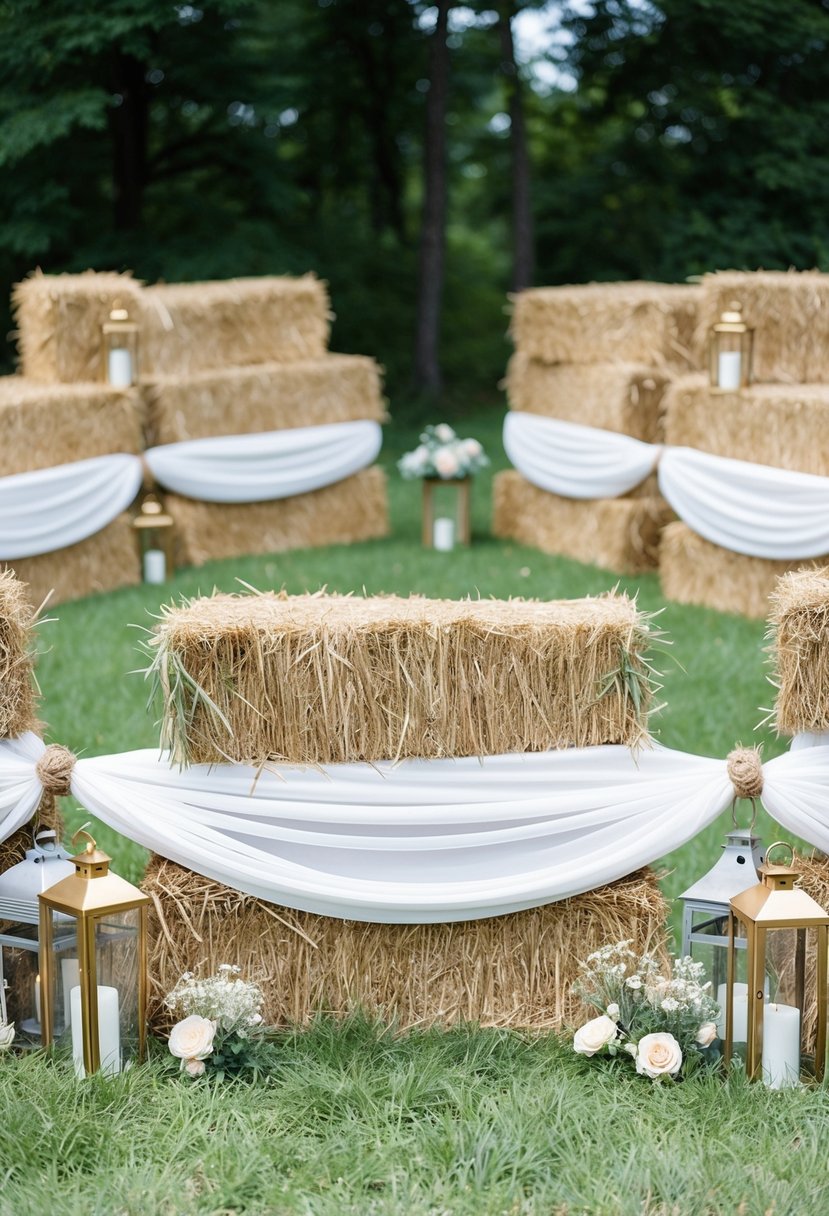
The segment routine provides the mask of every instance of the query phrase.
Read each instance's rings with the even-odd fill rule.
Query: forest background
[[[7,303],[11,284],[32,270],[131,269],[140,279],[169,281],[313,271],[328,281],[336,314],[332,349],[373,354],[385,365],[390,396],[402,395],[404,411],[425,395],[467,404],[492,389],[506,368],[508,291],[532,285],[637,278],[677,281],[718,268],[829,268],[829,0],[610,0],[525,4],[512,0],[486,5],[423,4],[416,0],[206,0],[199,6],[159,0],[8,0],[0,6],[0,334],[0,371],[14,368],[13,323]]]

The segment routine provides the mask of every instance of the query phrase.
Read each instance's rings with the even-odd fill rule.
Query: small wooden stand
[[[455,511],[456,531],[456,540],[458,544],[468,546],[471,540],[470,515],[470,495],[471,477],[454,479],[424,478],[422,483],[423,511],[422,543],[425,548],[434,548],[434,522],[435,518],[433,490],[437,486],[447,486],[456,490],[456,507]]]

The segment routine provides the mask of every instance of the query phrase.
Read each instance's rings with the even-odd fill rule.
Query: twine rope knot
[[[44,790],[49,794],[56,796],[68,796],[71,792],[70,788],[71,776],[77,758],[71,751],[59,744],[49,744],[37,762],[35,767],[38,778]]]
[[[762,764],[758,750],[749,748],[736,748],[730,752],[727,758],[727,774],[733,786],[736,798],[755,799],[761,796],[764,782]]]

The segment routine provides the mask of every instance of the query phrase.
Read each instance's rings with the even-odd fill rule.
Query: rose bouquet
[[[192,1077],[200,1077],[208,1070],[220,1079],[250,1072],[255,1076],[260,1070],[264,1042],[261,1011],[264,995],[257,984],[241,979],[239,966],[222,964],[214,976],[199,978],[188,972],[184,973],[174,988],[164,999],[164,1005],[173,1012],[184,1015],[172,1028],[168,1042],[170,1053],[181,1061],[180,1068]]]
[[[580,964],[581,976],[574,987],[583,1000],[601,1012],[576,1031],[573,1044],[575,1051],[586,1056],[602,1055],[619,1056],[635,1064],[636,1072],[655,1080],[675,1076],[690,1065],[714,1061],[714,1053],[710,1050],[718,1037],[716,1022],[720,1007],[710,994],[710,983],[702,983],[703,965],[687,957],[674,959],[670,976],[663,976],[656,960],[649,953],[638,954],[632,950],[630,941],[624,941],[597,950]]]
[[[398,462],[398,468],[403,478],[429,477],[447,480],[465,478],[489,464],[481,444],[474,438],[460,439],[450,425],[442,423],[435,426],[427,426],[420,437],[420,445],[412,451],[405,454]]]

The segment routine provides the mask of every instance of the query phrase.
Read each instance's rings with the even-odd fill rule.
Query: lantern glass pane
[[[105,1055],[109,1055],[113,1063],[112,1071],[118,1071],[114,1066],[116,1036],[121,1068],[139,1056],[139,944],[140,908],[106,914],[95,921],[95,935],[96,979],[99,991],[99,1035],[102,1046],[102,1066]],[[102,989],[117,993],[117,1007],[115,997],[101,997]],[[104,1052],[104,1045],[109,1043],[108,1051]]]
[[[2,974],[7,982],[5,997],[7,1019],[15,1024],[16,1032],[31,1035],[36,1024],[35,982],[38,971],[38,926],[24,923],[7,924],[3,924],[4,931],[0,940],[2,952]]]
[[[74,918],[65,913],[50,908],[52,945],[52,964],[49,969],[51,982],[52,1010],[52,1038],[56,1041],[68,1036],[70,1025],[71,993],[73,988],[78,988],[80,981],[77,924]]]

